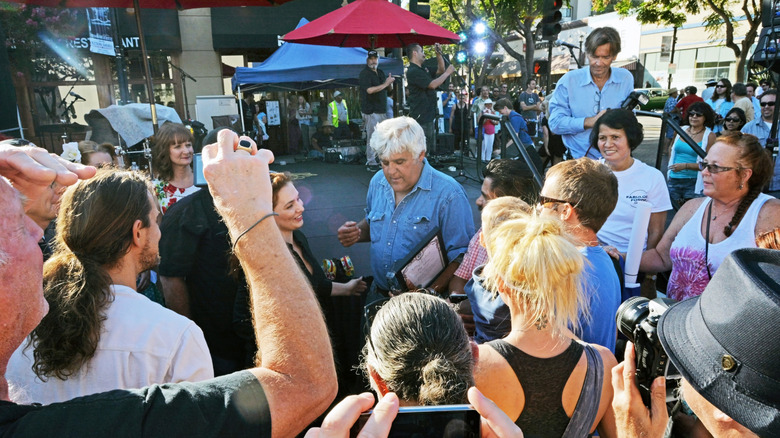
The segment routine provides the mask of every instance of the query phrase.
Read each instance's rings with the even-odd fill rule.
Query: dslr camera
[[[620,305],[616,314],[617,329],[634,344],[636,355],[636,378],[639,390],[645,405],[650,407],[650,388],[653,380],[661,375],[667,378],[667,402],[674,401],[677,387],[680,377],[677,371],[670,362],[668,356],[662,347],[658,333],[658,322],[661,315],[676,301],[668,298],[657,298],[652,300],[639,296],[630,298]]]

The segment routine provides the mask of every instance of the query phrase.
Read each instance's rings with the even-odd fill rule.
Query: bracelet
[[[264,220],[270,217],[274,216],[278,216],[278,213],[274,212],[272,212],[267,214],[262,217],[256,222],[245,230],[245,231],[238,235],[238,236],[235,240],[232,247],[232,251],[235,252],[237,244],[241,238],[245,235]]]

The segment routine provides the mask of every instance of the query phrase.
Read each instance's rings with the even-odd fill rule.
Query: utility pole
[[[671,49],[670,60],[670,65],[674,63],[675,49],[676,42],[677,40],[676,36],[678,27],[674,25],[673,32],[672,45]],[[672,78],[673,76],[671,72],[668,75],[668,80],[667,89],[671,89]]]

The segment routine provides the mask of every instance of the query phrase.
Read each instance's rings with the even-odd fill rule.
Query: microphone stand
[[[180,74],[182,83],[184,98],[185,111],[185,115],[187,120],[191,120],[189,108],[188,104],[188,100],[186,86],[186,79],[190,79],[194,82],[197,82],[197,80],[182,69],[174,64],[170,61],[167,62],[173,69],[177,70]],[[151,164],[150,169],[151,171]]]
[[[471,180],[477,183],[482,183],[481,179],[470,176],[465,172],[464,157],[470,150],[468,145],[469,139],[468,135],[465,129],[466,125],[466,117],[471,117],[470,108],[467,102],[464,102],[465,106],[464,107],[466,114],[462,114],[460,118],[460,130],[461,134],[460,143],[460,149],[461,153],[460,155],[459,170],[458,174],[453,177],[456,178],[464,178],[467,180]],[[479,177],[479,164],[477,167],[477,174]],[[454,111],[458,111],[457,104],[453,110]]]

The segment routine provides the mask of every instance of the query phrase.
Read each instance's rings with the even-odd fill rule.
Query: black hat
[[[704,84],[707,86],[714,86],[716,85],[718,81],[714,79],[710,79]]]
[[[671,361],[694,390],[720,410],[742,425],[761,436],[780,436],[780,342],[776,341],[780,325],[780,250],[750,248],[735,251],[724,260],[700,297],[689,299],[670,307],[661,317],[659,323],[660,340]]]
[[[378,54],[376,50],[369,50],[367,56],[367,58],[376,57],[378,57]]]

